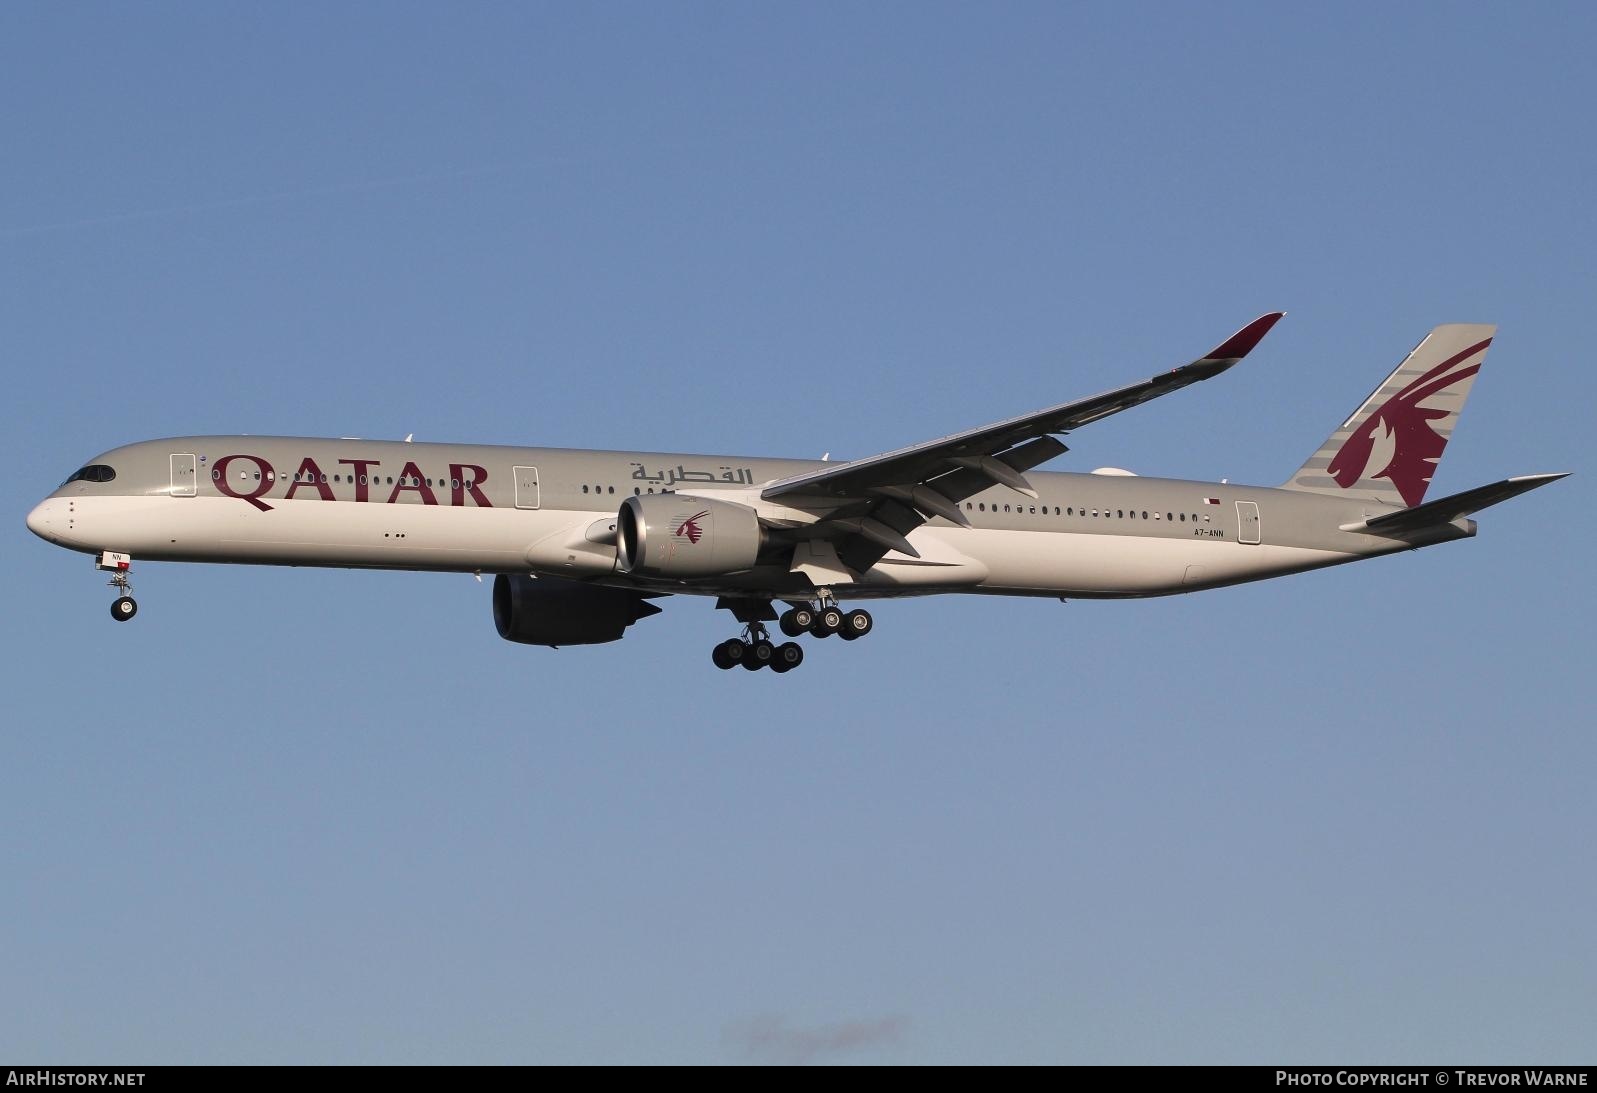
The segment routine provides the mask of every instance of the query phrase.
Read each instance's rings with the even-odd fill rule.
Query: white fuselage
[[[736,574],[686,581],[647,580],[617,570],[616,508],[627,495],[658,492],[750,504],[780,522],[801,528],[806,515],[783,506],[760,506],[758,484],[809,463],[717,457],[252,437],[199,437],[141,443],[104,454],[97,462],[117,471],[114,481],[70,481],[29,514],[29,527],[51,542],[83,552],[119,551],[135,559],[556,575],[659,592],[784,597],[802,593],[812,585],[783,565],[762,564]],[[944,592],[1091,597],[1160,595],[1230,584],[1332,565],[1413,545],[1338,531],[1339,524],[1389,510],[1389,506],[1262,488],[1109,475],[1033,473],[1034,499],[997,485],[960,506],[971,527],[935,518],[907,536],[920,557],[892,550],[846,591],[857,599]]]

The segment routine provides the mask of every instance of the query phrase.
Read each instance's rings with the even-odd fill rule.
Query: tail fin
[[[1448,324],[1436,327],[1287,482],[1283,488],[1368,499],[1411,507],[1421,504],[1496,330],[1488,324]]]

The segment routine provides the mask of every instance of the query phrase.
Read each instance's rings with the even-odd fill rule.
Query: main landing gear
[[[798,667],[804,659],[804,651],[796,642],[772,643],[764,622],[775,617],[781,633],[793,639],[807,634],[821,639],[836,634],[849,641],[863,637],[873,629],[872,616],[864,610],[843,611],[827,591],[822,589],[817,603],[794,606],[777,617],[768,600],[720,600],[717,605],[731,611],[744,626],[743,636],[718,643],[712,651],[712,661],[723,670],[740,665],[751,671],[767,667],[780,674]]]
[[[873,617],[863,609],[844,611],[834,603],[823,603],[818,607],[802,606],[791,608],[779,617],[778,624],[783,633],[791,637],[797,637],[807,633],[819,639],[836,634],[846,640],[854,640],[869,633],[873,627]]]
[[[720,669],[729,669],[740,664],[751,671],[767,667],[778,673],[785,673],[802,663],[804,656],[802,648],[794,641],[777,645],[772,642],[764,625],[758,621],[745,626],[743,639],[735,638],[717,644],[712,651],[712,660]]]
[[[128,555],[111,552],[103,552],[96,558],[96,568],[113,574],[107,584],[120,593],[111,606],[110,612],[113,619],[120,622],[128,621],[136,615],[138,608],[136,601],[132,597],[132,588],[129,578],[131,560]]]

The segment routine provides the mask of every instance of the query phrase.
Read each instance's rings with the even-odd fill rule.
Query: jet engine
[[[610,642],[622,638],[627,627],[642,618],[659,613],[661,609],[636,593],[561,579],[502,574],[495,577],[492,593],[493,616],[500,637],[518,643],[556,647]]]
[[[681,578],[719,575],[753,568],[764,535],[755,510],[740,504],[672,494],[656,494],[628,497],[619,510],[617,529],[620,572],[650,577]]]

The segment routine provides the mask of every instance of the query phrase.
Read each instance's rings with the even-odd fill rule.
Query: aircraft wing
[[[1015,450],[1022,442],[1064,433],[1223,372],[1247,355],[1285,313],[1271,313],[1254,320],[1220,345],[1194,361],[1150,379],[1084,399],[1066,403],[897,450],[797,475],[771,483],[761,493],[768,500],[798,495],[814,495],[843,498],[867,496],[875,487],[921,483],[957,467],[976,465]]]
[[[1056,436],[1224,372],[1248,354],[1284,314],[1271,312],[1254,320],[1208,353],[1181,367],[1131,385],[882,454],[812,470],[767,484],[761,499],[803,505],[806,501],[837,508],[832,519],[813,525],[814,538],[834,539],[841,562],[856,573],[868,569],[890,549],[918,557],[904,536],[933,515],[968,524],[957,503],[998,483],[1035,498],[1023,473],[1068,450]]]

